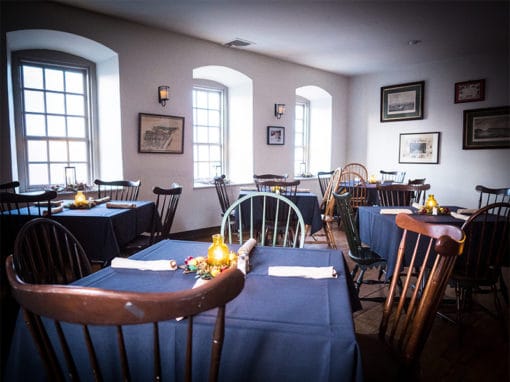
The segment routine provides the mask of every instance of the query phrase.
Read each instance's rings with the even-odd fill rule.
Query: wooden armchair
[[[0,214],[12,215],[13,214],[20,214],[22,209],[28,216],[51,216],[52,212],[52,200],[57,197],[56,191],[45,191],[37,194],[20,194],[9,192],[0,192]]]
[[[343,172],[351,172],[359,174],[359,177],[363,179],[366,182],[368,178],[368,171],[366,167],[363,164],[359,163],[352,162],[347,164],[342,168]]]
[[[477,185],[474,189],[480,193],[479,197],[479,201],[478,208],[481,208],[492,203],[502,202],[506,202],[506,203],[510,202],[510,187],[506,188],[491,188],[480,185]]]
[[[384,183],[386,182],[403,183],[406,173],[405,171],[388,171],[380,170],[381,178],[382,182]]]
[[[225,180],[226,176],[222,175],[214,178],[214,181],[215,187],[219,201],[221,210],[221,215],[222,217],[230,205],[231,204]]]
[[[97,179],[93,182],[97,185],[98,194],[98,198],[102,198],[108,196],[113,200],[117,200],[132,201],[138,200],[139,189],[141,185],[141,180],[133,181],[127,180],[105,181]]]
[[[441,224],[430,224],[419,221],[406,214],[398,214],[395,222],[403,231],[401,243],[399,247],[395,271],[384,306],[382,317],[377,335],[356,335],[360,347],[365,377],[366,381],[418,381],[420,372],[419,360],[434,321],[439,304],[442,299],[456,260],[462,254],[465,236],[460,228]],[[410,269],[419,269],[417,273],[407,271]]]
[[[91,273],[91,267],[90,262],[82,246],[71,232],[57,221],[45,218],[36,218],[25,223],[17,235],[14,246],[13,261],[18,275],[24,282],[36,284],[68,284]]]
[[[333,171],[319,171],[317,175],[322,197],[324,197],[327,188],[330,180],[333,175],[335,171],[336,170],[331,170]]]
[[[145,324],[152,332],[154,355],[151,372],[151,364],[145,364],[143,372],[147,379],[158,380],[165,379],[162,375],[162,355],[164,350],[160,348],[160,322],[185,317],[188,325],[186,346],[182,348],[186,381],[191,381],[192,365],[193,317],[202,312],[217,308],[212,338],[209,374],[209,381],[216,381],[218,377],[225,326],[225,306],[241,292],[244,286],[244,274],[235,268],[227,270],[208,282],[196,288],[174,292],[147,293],[107,290],[89,287],[33,284],[23,282],[17,274],[18,270],[14,263],[11,255],[6,260],[7,277],[12,288],[12,294],[22,308],[25,319],[46,367],[47,379],[52,381],[85,379],[82,373],[90,369],[96,380],[103,380],[103,375],[109,375],[101,368],[99,360],[100,354],[96,353],[94,343],[101,340],[101,336],[88,335],[97,325],[106,326],[105,331],[111,329],[117,336],[117,352],[122,375],[115,376],[116,380],[130,380],[130,360],[126,345],[132,332],[126,326]],[[66,337],[67,332],[62,329],[64,322],[82,326],[83,351],[88,352],[88,357],[73,358],[73,353],[79,349]],[[55,342],[49,342],[49,335],[43,322],[42,317],[52,319],[55,325],[51,332]],[[63,357],[57,358],[53,343],[61,343]],[[87,363],[88,359],[90,366],[81,365],[76,362]],[[78,336],[80,331],[73,331]]]
[[[1,184],[0,185],[0,192],[9,192],[16,193],[16,187],[17,189],[20,185],[21,184],[17,181],[10,181],[12,182],[8,182]]]
[[[379,202],[381,206],[410,206],[414,202],[419,203],[422,198],[424,204],[426,190],[431,189],[429,184],[420,185],[398,184],[378,184],[376,187],[378,192]]]

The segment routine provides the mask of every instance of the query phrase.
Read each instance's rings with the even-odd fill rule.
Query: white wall
[[[153,199],[151,189],[156,185],[166,186],[174,182],[182,183],[184,189],[172,232],[177,232],[220,225],[220,208],[214,188],[193,189],[192,146],[191,120],[192,116],[192,72],[194,68],[209,65],[226,66],[241,72],[253,80],[253,128],[254,156],[253,173],[269,172],[292,173],[293,165],[293,130],[295,91],[300,86],[319,86],[332,95],[333,111],[332,122],[334,147],[345,147],[348,78],[250,53],[248,49],[243,50],[226,47],[105,16],[51,3],[2,3],[2,28],[6,31],[22,29],[44,29],[64,31],[95,40],[115,51],[118,55],[120,74],[119,78],[122,137],[123,171],[125,178],[142,180],[141,199]],[[138,153],[138,113],[148,113],[181,116],[185,117],[184,150],[183,155],[145,154]],[[286,126],[286,146],[267,146],[266,141],[266,129],[268,125]],[[157,101],[157,89],[159,85],[170,85],[170,99],[164,108]],[[274,116],[274,103],[283,103],[287,105],[286,114],[278,121]],[[332,152],[332,163],[336,166],[344,162],[346,152],[342,149]],[[317,182],[315,178],[304,182],[304,187],[315,188]],[[2,129],[8,129],[8,118],[5,114],[1,117]],[[2,177],[10,176],[2,166]],[[1,144],[8,147],[10,142],[6,141]],[[3,103],[2,110],[8,110]]]
[[[463,110],[509,105],[509,56],[489,56],[464,57],[448,62],[437,62],[410,67],[404,71],[391,71],[352,78],[349,89],[348,132],[347,158],[351,161],[366,162],[370,174],[379,174],[379,169],[407,171],[406,179],[426,177],[432,188],[429,193],[434,193],[439,203],[445,205],[457,205],[467,207],[477,207],[477,194],[474,187],[478,184],[494,187],[510,187],[510,149],[462,150]],[[420,120],[380,123],[380,88],[384,86],[425,80],[424,119]],[[398,164],[399,137],[400,133],[431,132],[441,131],[439,164]],[[486,96],[484,101],[454,104],[454,84],[458,82],[477,79],[486,79]]]

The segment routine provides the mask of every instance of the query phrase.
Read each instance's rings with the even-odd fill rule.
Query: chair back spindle
[[[126,180],[104,181],[104,180],[97,179],[93,182],[97,185],[98,198],[102,198],[108,196],[113,200],[132,201],[138,200],[139,190],[141,185],[141,181],[139,180],[134,181]]]

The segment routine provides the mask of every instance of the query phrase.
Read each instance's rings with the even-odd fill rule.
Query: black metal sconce
[[[160,104],[164,107],[169,99],[169,86],[159,86],[158,89],[158,99]]]
[[[283,114],[284,114],[285,110],[285,104],[275,104],[275,115],[277,119],[280,119]]]

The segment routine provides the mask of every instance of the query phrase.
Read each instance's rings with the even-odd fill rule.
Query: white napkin
[[[414,202],[412,203],[412,207],[413,207],[417,209],[421,209],[423,206],[418,203]]]
[[[310,191],[310,189],[306,188],[299,188],[298,187],[297,192],[305,193],[309,193]]]
[[[337,278],[336,270],[332,266],[324,267],[316,267],[294,266],[270,266],[268,269],[268,276],[293,277],[300,277],[316,279],[329,278]]]
[[[63,205],[58,206],[60,207],[51,208],[51,215],[59,213],[63,211],[64,207]],[[47,210],[45,211],[43,211],[43,216],[48,216],[49,214]]]
[[[459,209],[457,209],[457,213],[462,214],[467,214],[465,215],[473,214],[478,211],[477,209],[461,208]]]
[[[114,268],[134,269],[145,270],[160,271],[177,270],[177,262],[174,260],[140,260],[128,259],[119,257],[115,257],[111,262],[111,267]]]
[[[450,215],[457,219],[466,220],[470,217],[466,215],[465,215],[455,212],[451,211],[453,212],[450,212]]]
[[[100,204],[110,201],[110,196],[106,196],[106,197],[95,199],[94,198],[94,202],[97,204]]]
[[[411,214],[413,213],[412,210],[406,209],[381,209],[380,212],[380,214],[398,214],[400,213]]]
[[[249,255],[254,247],[256,246],[257,242],[254,238],[251,238],[245,242],[238,250],[238,254],[247,254]]]
[[[126,209],[129,209],[136,208],[136,203],[117,203],[109,202],[105,204],[107,208]]]

